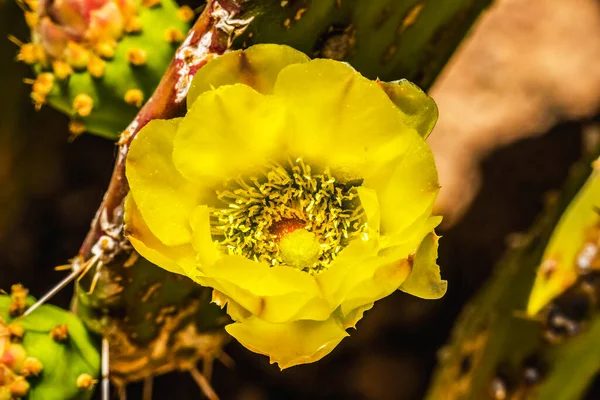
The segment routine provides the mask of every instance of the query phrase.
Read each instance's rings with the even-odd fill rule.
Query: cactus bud
[[[144,96],[142,91],[138,89],[129,89],[125,94],[124,99],[127,104],[136,106],[136,107],[140,108],[144,99]]]
[[[5,295],[0,295],[0,400],[14,400],[18,399],[37,400],[90,400],[94,392],[83,392],[74,383],[83,372],[93,379],[99,374],[100,360],[96,343],[88,334],[82,322],[72,313],[45,304],[26,317],[19,317],[18,323],[10,318],[8,310],[14,299]],[[27,292],[21,285],[13,287],[12,296],[24,296]],[[21,336],[22,343],[11,343],[8,338],[13,335]],[[35,299],[25,297],[24,301],[28,304]],[[68,337],[69,346],[55,340],[65,341]]]
[[[19,376],[9,386],[11,394],[14,398],[21,398],[27,396],[30,388],[30,384],[23,377]]]
[[[73,69],[72,68],[68,63],[61,61],[54,61],[52,64],[54,74],[58,79],[63,80],[67,78],[73,73]]]
[[[147,58],[147,54],[145,50],[137,48],[133,48],[128,51],[127,56],[129,63],[135,66],[142,66],[146,64]]]
[[[57,83],[49,86],[49,91],[32,90],[31,97],[37,109],[46,103],[84,122],[87,131],[116,139],[137,113],[133,107],[121,107],[129,82],[139,82],[142,93],[152,93],[176,50],[172,43],[180,43],[188,27],[190,10],[183,12],[185,19],[179,16],[180,12],[174,0],[155,1],[129,0],[62,0],[44,1],[24,0],[25,19],[32,30],[33,43],[24,44],[16,39],[10,39],[20,46],[18,60],[34,66],[35,72],[39,75],[52,71]],[[152,59],[146,54],[146,48],[152,48]],[[167,42],[165,37],[167,29],[169,33]],[[146,25],[153,29],[143,29]]]
[[[31,357],[27,357],[23,363],[21,370],[22,375],[25,377],[33,377],[37,376],[42,372],[43,366],[41,362],[37,358]]]
[[[103,76],[105,70],[106,62],[99,57],[97,56],[93,56],[90,60],[87,66],[88,71],[90,75],[96,78],[99,78]]]
[[[179,19],[185,22],[191,22],[194,18],[195,14],[191,7],[185,5],[180,7],[178,11],[178,15]]]
[[[22,325],[16,323],[12,323],[7,327],[10,338],[13,341],[20,341],[23,339],[24,333],[24,329]]]
[[[76,120],[71,120],[68,127],[69,131],[72,136],[76,137],[84,133],[86,129],[84,124],[80,121]]]
[[[93,108],[94,104],[93,100],[88,94],[82,93],[75,97],[73,104],[73,109],[77,115],[82,116],[80,117],[85,117],[89,116]]]
[[[92,390],[96,382],[92,376],[86,373],[82,373],[77,377],[76,384],[78,388],[85,390]]]
[[[50,333],[50,337],[56,342],[61,343],[65,342],[69,338],[69,334],[67,325],[62,324],[64,325],[58,325],[52,329]]]
[[[28,291],[27,289],[23,288],[23,285],[17,284],[12,286],[11,291],[11,299],[12,301],[9,307],[9,314],[13,317],[21,315],[24,313],[27,306],[26,302]]]
[[[27,356],[25,348],[20,344],[10,344],[4,351],[2,355],[0,355],[0,364],[2,364],[16,372],[20,373],[21,368]]]

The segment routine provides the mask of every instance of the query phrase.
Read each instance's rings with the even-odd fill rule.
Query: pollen
[[[147,60],[147,54],[145,50],[137,48],[133,49],[130,49],[127,53],[127,59],[129,63],[135,66],[142,66],[146,64]]]
[[[130,89],[125,93],[124,98],[125,102],[130,105],[133,105],[139,108],[142,104],[144,99],[144,96],[142,91],[138,89]]]
[[[101,58],[96,56],[92,56],[87,66],[87,69],[90,74],[91,75],[96,78],[101,78],[104,74],[106,66],[106,62],[102,59]]]
[[[189,22],[193,20],[195,16],[195,14],[192,8],[188,6],[184,5],[179,8],[177,12],[179,19],[185,22]]]
[[[94,105],[94,100],[87,94],[83,93],[78,95],[77,95],[73,101],[73,109],[77,115],[82,116],[80,117],[85,117],[89,116],[92,110]]]
[[[72,68],[68,63],[61,61],[54,61],[52,64],[54,74],[58,79],[63,80],[67,78],[73,73],[73,69]]]
[[[328,169],[314,175],[310,166],[299,159],[284,166],[273,162],[264,173],[262,179],[252,177],[248,179],[238,178],[227,186],[227,190],[217,191],[217,196],[227,207],[211,209],[211,232],[220,247],[228,254],[239,255],[272,265],[286,265],[313,274],[323,272],[345,246],[353,239],[361,237],[366,228],[364,212],[354,186],[337,182]]]
[[[173,44],[179,43],[183,41],[184,39],[184,35],[180,30],[176,28],[171,27],[166,29],[165,28],[164,34],[165,40],[170,43]]]

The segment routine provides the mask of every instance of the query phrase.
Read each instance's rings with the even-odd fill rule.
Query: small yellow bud
[[[125,93],[124,98],[125,102],[130,105],[133,105],[139,108],[142,104],[144,99],[144,96],[142,91],[138,89],[130,89]]]
[[[78,388],[86,390],[92,390],[96,382],[96,380],[94,380],[92,376],[86,373],[83,373],[78,376],[76,383]]]
[[[170,27],[171,28],[167,28],[164,32],[164,36],[166,41],[172,44],[180,43],[185,39],[184,35],[180,30],[176,28]]]
[[[192,21],[195,16],[195,14],[192,8],[186,5],[179,7],[177,14],[180,20],[185,21],[183,22],[188,22]]]
[[[71,135],[75,137],[79,136],[85,132],[86,128],[83,122],[76,120],[71,120],[69,123],[69,131]]]
[[[125,24],[125,30],[126,32],[131,34],[133,33],[137,33],[141,32],[142,28],[142,22],[140,17],[138,16],[133,16],[127,20]]]
[[[21,315],[25,312],[27,306],[26,299],[28,294],[28,290],[24,288],[21,284],[16,284],[11,287],[11,298],[12,302],[9,306],[9,314],[14,317]]]
[[[142,66],[146,64],[147,60],[147,54],[145,50],[137,48],[133,49],[130,49],[127,54],[127,59],[129,63],[135,66]]]
[[[16,58],[17,60],[25,63],[29,65],[34,64],[39,61],[39,51],[38,46],[32,43],[26,43],[21,46]]]
[[[76,114],[82,117],[86,117],[89,116],[93,108],[94,102],[92,98],[87,94],[84,93],[77,95],[73,101],[73,108]]]
[[[60,343],[64,342],[69,338],[69,334],[67,325],[62,324],[64,325],[58,325],[51,330],[50,333],[50,337],[56,342],[60,342]]]
[[[46,102],[46,96],[32,91],[30,94],[30,97],[34,103],[35,109],[39,111],[41,108]]]
[[[25,332],[23,326],[17,323],[13,323],[9,325],[8,325],[7,329],[9,334],[12,341],[21,341],[23,337]]]
[[[65,62],[61,61],[54,61],[52,64],[54,73],[57,78],[61,80],[63,80],[69,77],[73,72],[73,70],[71,66]]]
[[[116,45],[116,43],[109,41],[105,41],[98,43],[96,46],[96,51],[99,56],[105,59],[112,59],[114,56]]]
[[[53,73],[46,72],[38,75],[32,87],[33,92],[38,93],[45,96],[49,94],[54,86],[54,82],[55,78]]]
[[[92,56],[87,66],[88,71],[93,77],[98,78],[102,77],[104,74],[105,70],[106,62],[99,57],[93,56]]]
[[[71,65],[74,69],[84,69],[89,62],[90,56],[88,51],[81,45],[73,41],[69,41],[64,51],[64,57],[67,63]]]
[[[33,377],[37,376],[42,372],[43,366],[41,362],[37,358],[29,357],[25,359],[21,368],[21,374],[25,377]]]
[[[28,394],[30,387],[29,383],[21,376],[17,376],[13,382],[9,386],[11,394],[14,398],[23,398]]]

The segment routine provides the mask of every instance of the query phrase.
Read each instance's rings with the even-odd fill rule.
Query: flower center
[[[247,179],[240,177],[233,182],[234,187],[216,193],[228,207],[211,209],[212,235],[228,254],[243,256],[272,265],[288,265],[313,274],[323,271],[349,242],[362,234],[366,227],[364,212],[354,186],[337,182],[327,167],[321,174],[313,174],[310,166],[299,159],[285,167],[276,163],[270,164],[262,179],[251,177]]]

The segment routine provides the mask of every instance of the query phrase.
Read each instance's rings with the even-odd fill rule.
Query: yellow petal
[[[274,95],[283,99],[287,105],[293,128],[287,136],[292,157],[304,157],[310,164],[329,165],[338,177],[341,171],[350,179],[363,177],[371,171],[390,161],[389,155],[396,156],[396,151],[390,152],[389,145],[402,145],[400,138],[408,131],[414,132],[402,124],[402,115],[378,84],[363,77],[350,66],[335,61],[318,59],[306,63],[290,65],[281,71],[275,84]]]
[[[216,90],[205,92],[199,96],[179,127],[175,141],[173,160],[178,170],[187,178],[204,187],[208,186],[221,185],[228,179],[235,179],[242,173],[247,177],[258,172],[258,167],[264,166],[266,160],[281,153],[281,139],[285,134],[285,114],[282,103],[271,96],[264,96],[247,86],[237,84],[230,86],[222,86]]]
[[[230,298],[226,296],[222,293],[217,290],[212,290],[212,302],[222,308],[227,307],[227,314],[235,321],[241,321],[251,316],[252,314]]]
[[[350,291],[341,305],[341,312],[343,316],[347,318],[349,314],[357,308],[364,306],[388,296],[399,288],[411,272],[411,266],[409,260],[403,259],[401,260],[386,260],[386,262],[381,262],[384,260],[370,260],[368,263],[364,264],[364,268],[372,270],[372,274],[361,281],[356,282],[356,284]],[[359,273],[359,267],[355,266],[353,273]]]
[[[392,162],[376,171],[373,175],[366,177],[363,184],[365,187],[376,191],[381,212],[381,234],[391,236],[399,234],[412,225],[419,225],[429,217],[439,190],[438,176],[432,152],[424,140],[411,130],[404,136],[403,143],[405,147]]]
[[[213,60],[197,72],[192,82],[187,98],[188,109],[190,108],[196,99],[204,92],[226,85],[241,83],[251,87],[262,94],[271,94],[277,76],[281,69],[291,64],[304,63],[310,60],[305,54],[285,45],[265,44],[259,44],[244,50],[232,51]]]
[[[406,259],[399,259],[391,257],[377,255],[378,247],[375,240],[361,240],[357,239],[350,243],[331,264],[327,270],[316,276],[325,296],[331,303],[341,305],[342,315],[345,317],[355,309],[378,300],[389,295],[399,288],[411,271],[411,266]]]
[[[191,271],[195,270],[195,264],[196,254],[191,245],[183,245],[171,247],[165,245],[150,231],[143,218],[132,196],[130,195],[126,197],[125,208],[125,214],[124,218],[126,235],[137,252],[149,261],[170,272],[174,273],[187,275]]]
[[[371,309],[374,305],[374,303],[368,303],[353,310],[346,315],[343,321],[343,325],[344,329],[352,328],[356,329],[356,325],[358,321],[362,318],[365,312]]]
[[[325,320],[337,306],[331,304],[322,296],[321,289],[313,276],[291,267],[280,266],[270,267],[265,263],[253,261],[241,256],[228,255],[220,258],[213,264],[202,265],[198,267],[200,275],[195,279],[203,285],[212,287],[231,299],[256,316],[266,321],[280,323],[298,319],[304,319]]]
[[[395,82],[379,82],[379,83],[388,96],[401,111],[404,116],[403,121],[406,126],[413,128],[424,138],[427,138],[433,129],[438,118],[438,109],[435,101],[419,88],[418,86],[407,80],[403,79]]]
[[[197,261],[200,265],[211,264],[215,262],[219,258],[220,253],[212,239],[208,205],[201,205],[196,207],[191,217],[191,224],[193,232],[192,239],[192,245],[197,254]]]
[[[130,192],[151,232],[165,245],[174,246],[189,243],[191,239],[190,217],[192,212],[201,198],[201,192],[198,186],[184,179],[174,166],[172,161],[173,139],[178,126],[182,119],[154,120],[149,122],[138,134],[131,144],[126,162],[126,174],[130,187]]]
[[[400,286],[400,290],[420,298],[429,299],[439,299],[445,295],[447,288],[447,281],[441,279],[439,266],[436,264],[438,244],[439,237],[433,233],[426,236],[419,248],[414,259],[412,271],[404,283]]]
[[[372,189],[365,188],[364,186],[358,186],[356,190],[360,200],[360,203],[364,210],[366,220],[369,227],[373,230],[379,234],[380,228],[381,211],[380,209],[376,191]]]
[[[405,258],[409,255],[416,252],[426,236],[431,233],[442,221],[442,216],[431,216],[423,220],[426,217],[421,217],[413,224],[398,234],[384,237],[380,239],[382,249],[380,254],[399,258]]]
[[[317,361],[329,353],[348,335],[343,328],[340,321],[334,316],[324,321],[298,321],[282,324],[269,323],[256,317],[251,317],[243,321],[226,326],[226,331],[248,349],[257,353],[269,356],[271,363],[277,363],[281,369]]]

